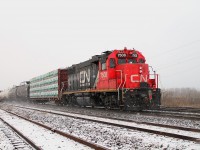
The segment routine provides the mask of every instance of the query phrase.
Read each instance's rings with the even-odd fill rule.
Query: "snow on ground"
[[[90,149],[90,148],[86,146],[79,143],[73,141],[64,137],[53,132],[43,128],[37,125],[35,125],[27,121],[20,119],[17,117],[12,116],[5,112],[0,110],[0,117],[4,119],[7,122],[16,128],[35,143],[43,149],[46,150],[58,150],[56,149],[63,150],[71,150],[69,149],[73,150],[78,149],[76,150],[85,149]],[[7,147],[5,146],[10,145],[7,140],[4,141],[4,145],[2,142],[2,147]]]
[[[71,134],[88,140],[108,148],[115,149],[127,149],[125,150],[132,149],[200,149],[200,144],[183,140],[161,136],[154,134],[143,132],[122,128],[96,123],[88,121],[55,115],[22,109],[13,108],[13,111],[11,107],[9,109],[16,113],[32,119],[39,122],[60,130]]]

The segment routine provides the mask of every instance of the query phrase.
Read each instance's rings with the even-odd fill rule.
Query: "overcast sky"
[[[5,89],[13,85],[17,85],[21,82],[32,78],[36,76],[61,67],[66,67],[86,60],[97,54],[101,54],[104,50],[122,49],[126,46],[128,48],[134,48],[142,52],[148,62],[160,75],[160,88],[189,87],[200,89],[200,1],[198,0],[22,0],[0,0],[0,89]]]

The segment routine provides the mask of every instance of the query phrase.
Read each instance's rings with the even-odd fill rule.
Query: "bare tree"
[[[197,90],[193,88],[171,88],[169,89],[162,89],[162,98],[161,103],[163,106],[180,107],[196,107],[200,108],[200,91]]]

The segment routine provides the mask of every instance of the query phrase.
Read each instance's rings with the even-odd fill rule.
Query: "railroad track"
[[[144,132],[151,133],[174,138],[191,141],[199,143],[200,141],[200,129],[187,128],[183,127],[174,126],[168,125],[159,124],[146,122],[138,122],[130,120],[124,119],[115,119],[107,117],[106,118],[82,115],[78,114],[72,114],[64,112],[52,111],[42,110],[44,109],[29,108],[20,106],[16,106],[16,107],[24,109],[28,109],[30,110],[37,111],[54,114],[55,115],[65,116],[68,117],[72,117],[76,119],[81,119],[85,120],[114,126],[119,127],[135,130]],[[169,130],[171,130],[170,132],[166,132]]]
[[[200,114],[189,113],[181,112],[167,111],[153,110],[154,111],[150,110],[146,110],[148,111],[143,111],[141,114],[149,116],[155,115],[153,116],[165,117],[176,118],[180,119],[181,117],[181,119],[196,120],[200,120]]]
[[[162,106],[158,109],[154,108],[156,109],[144,110],[145,111],[156,111],[171,112],[175,112],[180,113],[182,112],[185,113],[183,112],[188,113],[196,113],[200,114],[200,108],[184,107],[166,107]],[[105,107],[99,107],[95,106],[97,107],[92,107],[92,109],[96,109],[107,110]],[[54,104],[44,104],[46,105],[54,107],[59,105]],[[113,110],[116,111],[114,110],[120,111],[120,109],[118,108],[111,108],[108,110]],[[42,103],[34,103],[37,105],[45,105],[43,104],[45,103],[40,104]],[[90,106],[88,107],[83,107],[84,109],[87,108],[91,108]],[[72,107],[74,107],[73,105]],[[125,110],[124,112],[126,112]]]
[[[199,113],[200,113],[200,109],[199,108],[185,107],[165,107],[163,106],[159,109],[152,109],[154,110],[169,111],[184,112]]]
[[[85,140],[74,136],[61,131],[55,129],[41,123],[34,121],[22,116],[18,115],[15,113],[11,112],[7,110],[3,110],[6,112],[10,114],[18,117],[34,124],[44,128],[52,132],[56,133],[74,141],[81,144],[86,145],[86,146],[92,148],[90,149],[101,150],[105,150],[108,149],[101,146],[94,143],[89,142]],[[40,150],[41,148],[37,146],[33,143],[30,143],[34,148]],[[23,137],[24,138],[28,141],[30,142],[31,140],[24,136],[23,135],[21,132],[20,136],[21,134]],[[11,127],[17,132],[18,132],[16,128],[15,130],[14,127]],[[5,120],[4,122],[6,123]]]
[[[153,116],[166,117],[175,118],[179,118],[191,120],[200,120],[200,110],[198,109],[192,108],[194,109],[189,108],[192,110],[196,110],[197,112],[183,111],[177,111],[180,110],[190,110],[187,108],[188,109],[184,108],[171,108],[171,109],[167,107],[167,108],[156,109],[152,110],[144,110],[138,113],[142,114],[140,115]],[[118,109],[111,109],[108,111],[116,113],[122,113],[127,114],[125,113],[131,114],[129,113],[133,114],[137,114],[138,112],[121,111]],[[83,109],[88,110],[106,110],[106,109],[102,107],[98,107],[92,108],[84,107],[86,108],[80,108],[78,109],[85,110]],[[47,105],[52,107],[50,108],[54,108],[59,106],[52,105],[52,106],[48,104]],[[199,114],[198,112],[197,109],[198,110],[199,110]],[[75,106],[74,108],[76,108]],[[168,110],[165,110],[166,109]]]
[[[74,112],[72,113],[77,113],[77,111],[79,111],[82,113],[84,110],[89,111],[95,111],[97,110],[102,111],[106,110],[108,112],[118,113],[129,114],[135,114],[140,113],[140,115],[151,116],[167,117],[174,118],[192,120],[200,120],[200,109],[190,108],[175,108],[177,107],[172,108],[167,107],[163,107],[160,109],[148,110],[144,110],[141,112],[132,112],[122,111],[114,109],[107,110],[107,109],[100,107],[90,108],[86,107],[82,108],[73,107],[69,107],[57,106],[53,104],[35,104],[33,105],[37,107],[39,105],[41,107],[45,106],[43,105],[47,105],[51,108],[49,109],[62,108],[60,109],[67,108],[64,110],[61,111],[67,112],[69,112],[65,110],[68,109],[68,108],[72,109],[72,108],[76,109],[76,112]],[[182,110],[187,110],[191,109],[192,110],[196,110],[196,112],[184,111],[178,111],[179,109]],[[197,110],[199,110],[199,114],[198,112]]]
[[[0,119],[3,123],[6,126],[1,127],[1,129],[0,129],[8,139],[12,145],[15,150],[31,149],[40,150],[42,149],[38,146],[32,141],[21,132],[18,130],[13,126],[4,120],[5,119],[0,118]]]

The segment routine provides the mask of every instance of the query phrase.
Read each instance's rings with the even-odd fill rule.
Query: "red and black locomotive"
[[[86,61],[79,64],[73,65],[67,69],[68,81],[64,83],[66,88],[62,90],[62,101],[66,104],[71,104],[83,106],[104,106],[108,108],[121,108],[127,110],[139,110],[152,108],[160,106],[161,91],[158,87],[158,76],[149,65],[145,63],[146,61],[144,56],[138,51],[134,49],[130,50],[125,48],[122,50],[105,51],[102,55],[94,55],[91,59]]]

